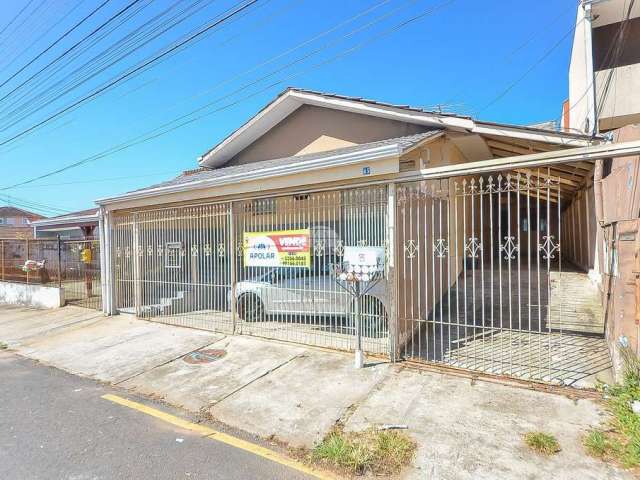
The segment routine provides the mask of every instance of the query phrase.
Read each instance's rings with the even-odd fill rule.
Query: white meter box
[[[368,246],[345,246],[344,249],[343,262],[347,263],[352,268],[358,267],[369,273],[383,270],[385,262],[385,254],[384,247]]]

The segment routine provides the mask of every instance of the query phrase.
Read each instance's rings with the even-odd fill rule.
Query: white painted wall
[[[60,288],[40,285],[6,282],[0,282],[0,304],[7,304],[29,306],[37,308],[57,308],[64,306],[64,292]]]
[[[593,86],[591,40],[591,24],[587,17],[588,13],[582,6],[578,4],[575,30],[569,69],[569,126],[572,132],[590,133],[593,126]]]
[[[619,128],[625,125],[638,122],[640,118],[640,64],[633,64],[596,72],[596,90],[597,98],[602,98],[608,76],[612,74],[608,92],[599,115],[600,128],[604,130]]]
[[[595,114],[594,102],[603,105],[598,113],[598,131],[607,131],[640,121],[640,64],[628,65],[596,72],[594,82],[592,47],[592,26],[598,27],[608,23],[618,22],[623,19],[622,15],[626,10],[627,3],[621,0],[613,0],[605,2],[577,6],[576,24],[569,69],[569,128],[574,132],[593,133]],[[640,2],[637,1],[630,19],[640,15]],[[602,100],[607,79],[612,71],[610,86],[604,100]],[[589,12],[593,8],[593,15]]]

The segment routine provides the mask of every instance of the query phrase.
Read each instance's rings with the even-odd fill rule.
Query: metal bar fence
[[[346,293],[340,289],[332,273],[334,265],[341,260],[346,246],[387,246],[387,191],[385,186],[358,189],[310,193],[232,202],[214,203],[135,212],[115,217],[112,226],[112,235],[116,306],[118,310],[162,322],[229,333],[239,333],[346,350],[355,347],[353,308]],[[247,257],[247,244],[257,238],[294,234],[308,238],[308,258],[303,264],[286,266],[258,265]],[[383,283],[364,300],[364,349],[370,353],[387,354],[389,350],[387,305],[389,288]]]
[[[102,309],[99,241],[93,240],[26,239],[25,239],[0,239],[0,281],[8,282],[54,286],[64,289],[65,300],[69,303],[84,306],[98,310]]]
[[[66,303],[102,311],[102,299],[100,257],[100,245],[98,240],[65,240],[60,242],[59,259],[60,257],[61,286],[63,290]]]
[[[0,281],[34,284],[44,284],[57,283],[60,278],[58,271],[58,247],[56,239],[0,239]]]
[[[489,373],[550,382],[575,382],[602,367],[608,357],[602,337],[602,328],[578,310],[562,310],[565,304],[575,305],[582,293],[563,285],[563,279],[568,278],[561,258],[560,241],[562,234],[564,193],[561,182],[546,169],[523,174],[453,178],[404,184],[398,187],[397,208],[399,298],[398,302],[399,336],[405,358],[441,364]],[[586,273],[575,273],[577,279],[587,278]]]

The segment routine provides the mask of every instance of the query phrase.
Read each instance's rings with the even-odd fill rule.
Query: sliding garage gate
[[[349,296],[335,281],[334,267],[342,262],[345,246],[369,246],[386,247],[387,223],[387,187],[383,186],[339,191],[319,192],[222,203],[215,203],[135,212],[116,217],[112,226],[112,235],[116,306],[120,311],[135,313],[140,317],[167,323],[228,333],[239,333],[351,351],[355,345],[354,305]],[[362,301],[364,348],[373,354],[387,354],[389,347],[387,304],[391,290],[383,279]],[[295,259],[300,263],[277,267],[257,264],[247,258],[246,246],[256,238],[281,238],[305,239],[308,244]]]
[[[398,265],[399,291],[398,301],[399,341],[405,358],[490,373],[545,381],[571,383],[608,363],[608,356],[603,340],[603,321],[599,311],[583,312],[579,306],[597,294],[586,273],[578,270],[563,259],[560,239],[565,236],[563,214],[565,201],[571,198],[560,178],[545,169],[524,173],[424,181],[399,186],[397,196]]]

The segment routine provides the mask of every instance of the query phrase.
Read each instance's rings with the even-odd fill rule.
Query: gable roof
[[[16,207],[10,206],[4,206],[0,208],[0,217],[26,217],[31,219],[34,218],[41,219],[46,218],[39,214],[21,209]]]
[[[443,134],[442,129],[433,129],[422,133],[351,146],[328,151],[295,156],[212,169],[204,169],[188,172],[173,179],[148,187],[130,192],[116,197],[97,200],[97,204],[106,204],[127,199],[146,197],[191,189],[196,189],[267,178],[304,172],[357,163],[390,157],[399,156],[427,141],[433,140]]]
[[[302,105],[311,105],[384,118],[456,132],[514,138],[564,146],[587,146],[593,141],[591,137],[579,134],[560,132],[537,127],[512,125],[493,122],[478,121],[468,116],[430,111],[417,107],[387,103],[373,100],[297,88],[288,88],[239,128],[221,142],[201,156],[198,160],[201,166],[213,168],[222,166],[234,156],[274,127]]]

